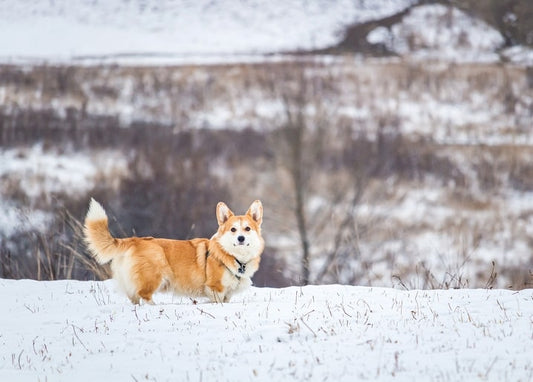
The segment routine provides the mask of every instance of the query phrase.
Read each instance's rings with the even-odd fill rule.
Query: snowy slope
[[[391,15],[408,7],[415,0],[316,0],[312,1],[302,0],[243,1],[225,0],[221,1],[201,0],[195,1],[179,0],[146,1],[142,0],[124,1],[119,0],[99,1],[76,0],[34,1],[0,0],[0,59],[4,61],[26,59],[67,60],[84,56],[130,55],[137,56],[170,56],[249,54],[260,54],[300,49],[322,48],[336,43],[341,37],[340,33],[346,25]]]
[[[459,62],[496,62],[503,58],[514,63],[529,65],[533,62],[533,49],[523,46],[519,46],[503,49],[504,39],[499,31],[487,23],[456,8],[439,4],[430,4],[412,8],[402,20],[389,28],[381,26],[374,29],[368,34],[367,41],[373,44],[382,44],[390,51],[402,56],[423,60],[437,60]]]
[[[390,50],[401,55],[412,54],[416,57],[425,58],[435,58],[449,60],[482,62],[487,61],[498,61],[498,56],[495,51],[503,45],[504,39],[498,31],[486,23],[467,14],[454,7],[450,7],[439,4],[434,4],[413,8],[401,22],[396,24],[391,28],[378,27],[370,33],[367,38],[370,43],[382,43]]]
[[[285,289],[252,289],[231,303],[216,305],[163,295],[158,296],[159,306],[134,306],[114,291],[114,282],[83,282],[69,281],[45,282],[0,280],[3,308],[0,318],[0,380],[34,381],[38,380],[71,381],[111,380],[115,381],[166,380],[215,381],[255,380],[336,381],[372,380],[383,381],[470,381],[474,380],[503,381],[529,381],[533,375],[533,289],[516,292],[501,290],[400,291],[392,289],[333,286],[294,287]]]

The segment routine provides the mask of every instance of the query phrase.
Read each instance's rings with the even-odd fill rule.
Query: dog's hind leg
[[[163,278],[161,273],[157,270],[153,269],[149,270],[145,269],[147,274],[138,274],[139,280],[138,287],[136,293],[137,299],[141,298],[146,304],[154,305],[152,298],[153,294],[158,291],[163,282]]]
[[[157,286],[155,289],[149,288],[145,288],[139,291],[138,294],[143,300],[146,304],[152,305],[156,305],[155,304],[152,298],[153,293],[157,290]]]
[[[135,294],[136,295],[128,296],[128,297],[132,303],[132,304],[137,305],[141,304],[140,303],[140,298],[139,296]]]
[[[155,304],[151,296],[147,293],[143,293],[143,296],[138,295],[140,294],[135,294],[131,296],[128,296],[128,297],[132,303],[132,304],[136,305],[140,305],[141,303],[141,298],[143,302],[150,305],[155,305]]]
[[[138,255],[135,263],[133,269],[135,288],[135,294],[138,299],[142,299],[146,304],[154,305],[152,298],[153,294],[160,289],[160,288],[164,283],[163,269],[165,265],[160,259],[164,259],[164,254],[160,248],[154,250],[149,252],[145,252],[143,256]]]

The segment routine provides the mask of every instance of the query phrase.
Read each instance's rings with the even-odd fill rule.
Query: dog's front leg
[[[225,303],[229,303],[230,300],[232,296],[232,293],[227,293],[224,297],[223,303],[224,302]]]
[[[225,299],[225,295],[221,290],[220,292],[215,289],[208,286],[205,287],[205,292],[206,296],[210,299],[211,302],[216,303],[221,303],[226,302]]]

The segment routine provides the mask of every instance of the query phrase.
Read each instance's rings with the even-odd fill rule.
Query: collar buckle
[[[246,270],[246,267],[247,263],[242,263],[237,259],[235,257],[235,261],[239,264],[238,273],[240,274],[244,274]]]

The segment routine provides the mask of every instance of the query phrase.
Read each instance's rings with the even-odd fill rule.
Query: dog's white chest
[[[226,289],[232,293],[236,293],[245,289],[253,284],[248,276],[244,275],[238,278],[228,270],[223,274],[222,283]]]

